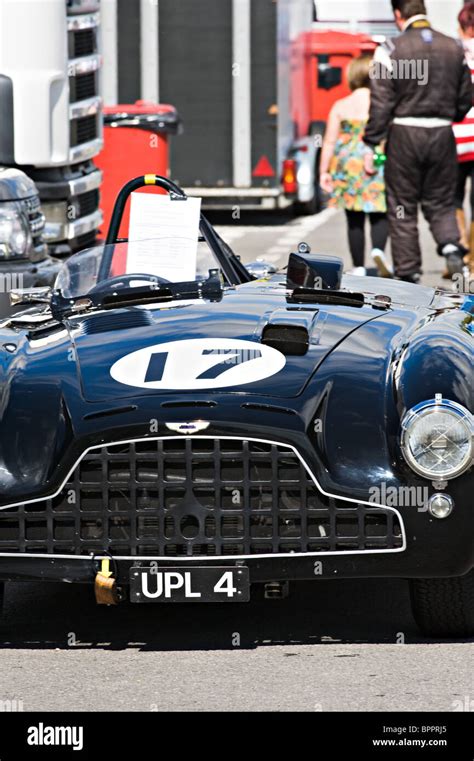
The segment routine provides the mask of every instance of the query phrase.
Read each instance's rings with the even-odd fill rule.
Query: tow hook
[[[96,603],[100,605],[117,605],[122,598],[121,591],[117,585],[117,581],[110,569],[110,558],[103,558],[101,561],[101,566],[95,577],[95,584],[94,584]]]
[[[287,581],[282,582],[278,581],[271,582],[265,583],[264,588],[264,599],[283,599],[289,596],[289,582]]]

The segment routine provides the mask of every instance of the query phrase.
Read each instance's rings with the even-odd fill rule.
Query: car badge
[[[193,434],[205,430],[209,427],[210,423],[205,421],[194,421],[192,422],[166,423],[166,426],[169,430],[183,434]]]

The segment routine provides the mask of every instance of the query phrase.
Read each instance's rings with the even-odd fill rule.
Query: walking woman
[[[370,221],[372,249],[371,256],[381,275],[391,278],[392,272],[384,254],[388,236],[387,211],[382,161],[375,174],[369,175],[364,170],[365,145],[362,141],[370,107],[370,71],[372,60],[371,56],[363,55],[353,60],[348,68],[348,81],[351,94],[335,103],[329,115],[320,161],[320,185],[331,197],[328,205],[338,208],[344,208],[347,220],[349,246],[353,264],[352,275],[365,275],[365,226],[367,216]]]

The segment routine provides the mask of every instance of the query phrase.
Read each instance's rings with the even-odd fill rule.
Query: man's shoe
[[[451,253],[446,258],[446,263],[448,272],[450,276],[457,274],[462,274],[464,265],[463,257],[461,253]]]
[[[451,277],[456,274],[462,274],[464,263],[463,258],[466,252],[464,247],[453,244],[447,244],[440,249],[440,254],[445,257],[447,270]]]

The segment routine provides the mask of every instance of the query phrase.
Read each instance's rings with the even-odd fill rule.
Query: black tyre
[[[474,570],[464,576],[451,578],[417,579],[410,581],[412,609],[414,617],[419,627],[424,634],[431,637],[445,637],[450,638],[469,637],[474,635]]]
[[[324,203],[323,192],[319,184],[319,152],[316,159],[315,172],[314,193],[312,199],[306,202],[301,202],[295,201],[293,207],[295,215],[300,216],[317,214],[323,207]]]
[[[303,216],[312,215],[318,213],[321,209],[323,204],[322,201],[322,196],[320,186],[315,186],[313,198],[307,202],[294,202],[294,211],[295,215],[299,216]]]

